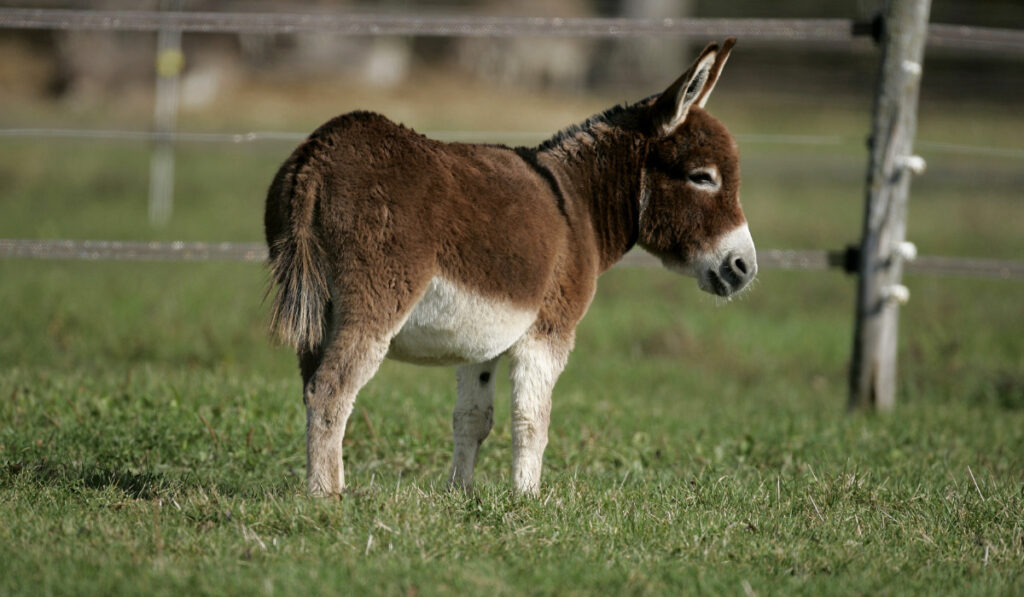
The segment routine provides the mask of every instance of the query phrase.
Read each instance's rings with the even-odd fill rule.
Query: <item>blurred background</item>
[[[326,34],[185,34],[184,47],[187,58],[182,99],[187,108],[198,108],[252,87],[254,76],[290,80],[343,79],[348,86],[397,87],[426,72],[441,72],[503,86],[571,92],[587,90],[647,90],[676,76],[699,41],[656,36],[645,39],[527,38],[349,37]],[[341,1],[237,2],[217,0],[61,1],[38,0],[28,4],[33,8],[214,11],[227,12],[353,13],[449,15],[604,17],[852,18],[869,21],[880,9],[880,0],[833,2],[782,0],[768,4],[751,0],[716,2],[705,0],[533,0],[511,3],[492,0],[467,0],[364,2]],[[151,85],[156,35],[143,33],[5,30],[3,34],[3,93],[67,101],[79,106],[118,98],[118,104],[146,92]],[[863,93],[873,80],[874,54],[870,44],[823,44],[749,43],[743,60],[729,66],[733,87],[754,93]],[[925,95],[945,96],[951,101],[1008,102],[1021,91],[1020,57],[989,53],[981,57],[960,51],[929,53]],[[1015,28],[1024,27],[1024,11],[1015,0],[938,1],[932,2],[932,22]],[[23,7],[27,3],[2,0],[0,7]]]
[[[709,39],[646,38],[345,36],[328,33],[274,34],[184,33],[173,129],[183,133],[226,133],[228,137],[185,137],[174,142],[173,209],[155,223],[147,204],[154,140],[128,135],[167,127],[155,124],[156,32],[0,30],[0,238],[230,241],[261,242],[263,197],[273,174],[301,137],[336,114],[370,108],[436,138],[529,145],[616,103],[634,101],[666,88]],[[840,249],[860,239],[869,130],[880,53],[869,37],[821,44],[741,39],[708,106],[737,136],[742,154],[744,208],[759,248]],[[268,348],[259,298],[265,275],[256,264],[150,264],[0,261],[5,281],[0,306],[21,316],[0,323],[0,362],[66,367],[135,363],[249,368],[294,375],[288,351]],[[1024,142],[1024,52],[940,47],[926,51],[917,146],[930,168],[912,184],[908,237],[926,255],[1024,259]],[[622,310],[661,295],[663,304],[647,313],[593,320],[580,336],[630,358],[701,359],[726,371],[734,354],[762,355],[760,374],[791,376],[842,405],[853,316],[853,279],[839,272],[763,271],[759,287],[738,305],[720,310],[691,283],[660,272],[612,273],[603,285]],[[941,388],[943,397],[1024,394],[1021,282],[911,275],[907,283],[913,294],[901,332],[902,393]],[[871,21],[881,2],[638,0],[354,2],[98,1],[31,3],[33,8],[266,12],[540,16],[841,18]],[[1022,29],[1024,13],[1018,0],[933,1],[931,22]],[[717,353],[697,350],[716,329],[741,328],[753,335]],[[247,142],[231,142],[230,134],[259,133]],[[786,350],[788,370],[771,347]],[[25,5],[1,0],[0,8]]]
[[[253,150],[283,157],[298,138],[335,114],[358,108],[376,110],[417,129],[448,139],[531,144],[610,105],[635,100],[665,88],[689,63],[693,53],[710,40],[661,36],[605,38],[566,37],[457,37],[347,36],[328,33],[264,34],[185,33],[181,40],[181,67],[171,122],[154,123],[157,34],[140,32],[0,29],[0,122],[6,146],[42,141],[31,129],[84,129],[135,131],[174,129],[202,133],[274,132],[291,134]],[[854,178],[862,177],[879,53],[867,36],[850,42],[772,42],[743,40],[710,107],[739,136],[748,167],[795,171],[786,175],[790,184],[837,178],[819,175],[832,168]],[[508,3],[489,0],[430,2],[232,2],[209,0],[54,2],[32,2],[32,8],[270,12],[318,14],[365,13],[442,15],[537,16],[847,18],[868,21],[881,9],[879,1],[819,2],[807,0],[717,2],[694,0],[569,0]],[[939,47],[928,50],[921,99],[920,149],[941,157],[985,156],[1011,167],[994,178],[1014,186],[1022,169],[1016,125],[1024,88],[1024,53]],[[931,22],[1024,28],[1024,10],[1013,0],[963,2],[933,1]],[[989,174],[955,159],[920,183],[950,190],[950,185],[994,182]],[[836,209],[851,226],[848,240],[856,239],[860,189],[854,184],[849,198],[833,186],[817,209]],[[795,247],[818,246],[834,237],[831,232],[817,232],[800,222],[795,233],[768,240]],[[155,231],[157,237],[195,238],[203,229],[187,225],[187,211]],[[46,217],[49,232],[80,238],[89,231],[32,206],[33,217]],[[58,135],[45,141],[48,150],[108,147]],[[24,235],[27,230],[13,218],[5,236]],[[255,237],[229,227],[225,240]],[[182,142],[178,153],[211,150]],[[201,184],[178,171],[179,184]],[[841,156],[840,163],[804,163]],[[760,227],[764,235],[778,229],[771,222]],[[152,231],[139,230],[134,236],[150,238]],[[19,3],[1,0],[0,7],[15,7]]]

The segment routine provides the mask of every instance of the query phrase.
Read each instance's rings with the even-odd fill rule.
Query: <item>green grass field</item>
[[[909,276],[912,299],[901,313],[899,406],[888,416],[846,412],[846,370],[851,341],[854,280],[836,272],[762,271],[756,289],[726,306],[699,292],[694,282],[660,271],[614,270],[605,276],[556,391],[542,493],[537,500],[511,494],[507,383],[500,374],[495,429],[483,447],[473,496],[446,491],[453,371],[387,363],[360,396],[344,446],[351,491],[341,500],[311,500],[304,495],[304,413],[294,356],[267,341],[262,293],[266,274],[260,265],[0,261],[0,566],[0,595],[99,594],[553,594],[1022,594],[1024,582],[1024,283]],[[164,229],[146,225],[147,146],[129,143],[4,139],[0,146],[0,237],[259,241],[264,190],[288,145],[179,147],[175,219]],[[859,236],[865,154],[861,144],[822,146],[743,144],[744,205],[759,247],[839,248]],[[1024,259],[1021,160],[928,153],[929,173],[914,183],[909,235],[924,253]],[[822,134],[864,138],[867,106],[819,107],[804,120],[786,116],[788,104],[751,109],[725,99],[718,111],[737,133]],[[1024,120],[1002,113],[983,119],[925,105],[921,138],[1013,147]],[[424,129],[458,126],[437,114],[411,118]],[[548,124],[523,117],[522,131]]]

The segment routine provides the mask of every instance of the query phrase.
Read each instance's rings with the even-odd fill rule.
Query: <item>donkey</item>
[[[562,132],[535,148],[438,142],[371,112],[354,112],[334,118],[313,132],[282,165],[269,189],[264,217],[272,284],[279,286],[272,305],[271,328],[298,352],[307,418],[307,486],[314,496],[339,494],[345,487],[341,442],[357,395],[386,357],[417,364],[456,365],[457,399],[453,415],[453,457],[448,483],[470,490],[479,447],[493,426],[493,376],[499,356],[508,355],[510,362],[514,488],[522,494],[538,494],[548,432],[552,389],[574,345],[575,329],[594,296],[597,278],[636,244],[658,257],[668,269],[695,277],[701,289],[725,298],[743,289],[757,274],[755,249],[740,205],[737,145],[725,127],[703,109],[735,42],[708,45],[688,70],[664,92],[633,104],[614,107]]]

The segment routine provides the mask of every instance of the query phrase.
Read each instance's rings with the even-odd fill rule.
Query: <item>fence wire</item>
[[[315,13],[309,14],[124,11],[43,9],[0,9],[0,27],[33,29],[147,31],[170,29],[186,32],[267,34],[313,32],[327,32],[342,35],[400,35],[478,37],[543,36],[615,37],[659,35],[719,37],[729,35],[741,36],[747,39],[793,41],[848,41],[854,37],[854,21],[846,19],[755,19],[663,18],[539,17],[456,15],[374,14]]]
[[[264,262],[268,251],[262,243],[204,242],[141,242],[119,241],[0,239],[0,259],[81,260],[211,262]],[[920,256],[905,265],[907,273],[1005,279],[1024,279],[1024,262],[1003,260],[932,256]],[[831,268],[843,268],[847,260],[847,251],[766,249],[758,251],[758,267],[765,269],[802,270],[823,270]],[[617,267],[660,267],[660,261],[640,249],[626,254]]]
[[[849,42],[857,37],[871,35],[878,29],[871,24],[847,19],[658,18],[544,17],[315,13],[311,14],[126,11],[0,8],[0,28],[67,30],[157,31],[174,30],[183,32],[268,34],[314,32],[327,32],[342,35],[392,35],[484,37],[537,36],[616,37],[661,35],[683,37],[720,37],[732,35],[748,40],[770,41]],[[927,43],[931,46],[1006,52],[1024,52],[1024,31],[997,28],[940,24],[931,24]]]
[[[194,132],[180,131],[168,132],[136,130],[58,128],[0,128],[0,138],[9,137],[83,139],[156,142],[208,143],[242,144],[264,142],[287,142],[296,143],[305,139],[309,134],[293,131],[254,131],[237,133],[223,132]],[[551,136],[551,131],[531,131],[429,130],[422,133],[440,141],[537,143]],[[735,139],[744,144],[834,146],[863,144],[863,139],[832,135],[750,134],[735,134]],[[919,149],[936,153],[975,155],[999,158],[1024,159],[1024,148],[980,146],[922,140],[917,140],[914,145]]]
[[[659,35],[717,37],[732,35],[751,40],[772,41],[846,42],[873,33],[872,24],[845,19],[735,19],[679,18],[650,19],[346,14],[228,13],[196,12],[112,11],[0,8],[0,28],[25,29],[157,32],[163,30],[202,33],[235,33],[264,34],[316,32],[353,35],[484,36],[559,36],[614,37]],[[0,239],[0,258],[147,261],[225,261],[260,262],[266,259],[266,249],[260,243],[149,242]],[[203,133],[64,129],[4,129],[0,136],[33,136],[99,138],[136,140],[246,143],[260,141],[297,141],[306,137],[300,132]],[[929,45],[976,50],[1024,52],[1024,31],[980,27],[933,24],[929,27]],[[905,266],[909,273],[1024,279],[1024,262],[950,257],[923,256]],[[758,262],[762,268],[818,270],[844,266],[846,252],[818,250],[761,250]],[[433,135],[448,139],[545,138],[546,133],[441,131]],[[1024,157],[1024,150],[921,142],[935,150],[985,154],[1004,157]],[[769,135],[740,136],[740,141],[832,145],[847,142],[841,137],[809,136],[792,139]],[[633,251],[620,262],[623,267],[657,267],[657,259],[641,251]]]

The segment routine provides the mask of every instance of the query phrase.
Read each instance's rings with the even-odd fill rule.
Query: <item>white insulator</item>
[[[916,245],[912,242],[908,241],[904,241],[897,245],[895,253],[904,261],[910,262],[916,259],[918,253]]]
[[[894,301],[899,304],[905,304],[909,301],[910,295],[910,291],[906,286],[899,284],[895,284],[881,288],[881,298],[885,301]]]
[[[916,155],[910,155],[908,156],[904,156],[899,159],[898,163],[900,167],[907,169],[914,173],[916,175],[920,175],[925,172],[927,165],[923,157]]]
[[[920,63],[910,60],[904,60],[902,63],[902,67],[904,71],[908,74],[917,76],[921,75],[922,71],[922,67]]]

